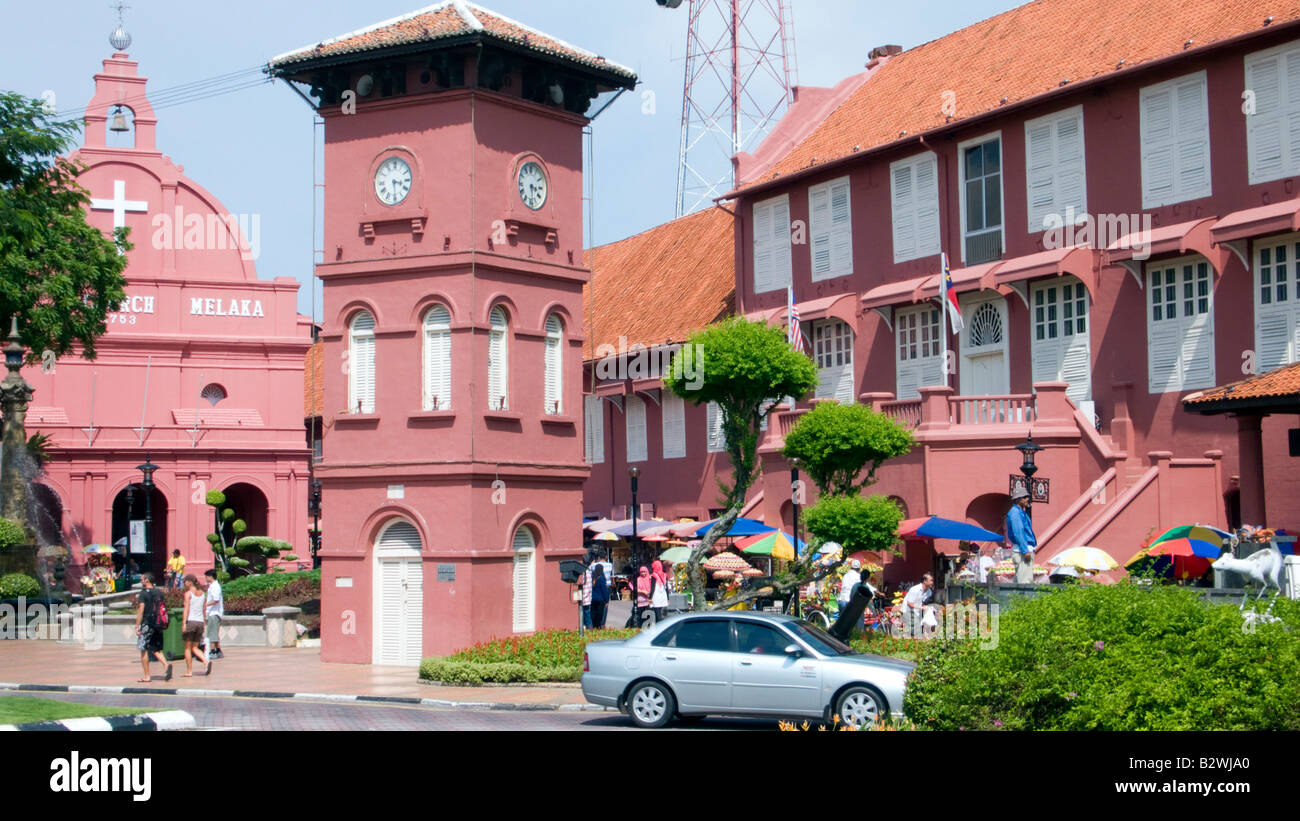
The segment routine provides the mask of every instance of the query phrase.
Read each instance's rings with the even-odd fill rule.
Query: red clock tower
[[[322,656],[327,661],[410,665],[487,638],[575,624],[577,613],[557,564],[582,555],[580,490],[589,470],[583,460],[581,420],[582,284],[582,130],[608,95],[636,84],[632,71],[469,2],[442,3],[274,58],[267,70],[296,89],[325,121],[324,260],[315,269],[323,284],[324,403],[323,459],[316,471],[323,485]]]

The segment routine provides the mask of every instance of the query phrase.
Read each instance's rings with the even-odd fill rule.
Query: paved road
[[[369,730],[571,731],[635,729],[626,717],[612,712],[602,713],[557,711],[448,709],[410,705],[382,705],[273,699],[193,696],[23,693],[29,695],[88,704],[185,710],[194,716],[199,729],[212,730],[364,731]],[[760,720],[716,718],[685,727],[670,723],[669,729],[716,731],[721,730],[776,730],[776,722]]]

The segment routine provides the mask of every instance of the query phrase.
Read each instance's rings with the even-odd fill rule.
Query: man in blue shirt
[[[1012,505],[1006,517],[1006,532],[1008,541],[1014,551],[1015,582],[1028,584],[1033,582],[1033,569],[1034,553],[1037,543],[1031,520],[1027,511],[1029,504],[1029,492],[1023,488],[1017,488],[1011,495]]]

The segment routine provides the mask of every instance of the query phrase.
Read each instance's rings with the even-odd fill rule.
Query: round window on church
[[[200,395],[202,399],[206,400],[210,405],[215,406],[227,397],[227,393],[221,385],[214,383],[210,383],[203,388]]]

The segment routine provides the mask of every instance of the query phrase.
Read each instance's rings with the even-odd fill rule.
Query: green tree
[[[208,534],[206,538],[210,544],[222,571],[229,576],[232,568],[248,568],[250,564],[248,560],[237,555],[236,543],[248,528],[244,520],[236,518],[234,510],[224,506],[227,500],[226,494],[218,490],[209,490],[205,498],[206,503],[214,509],[214,532]]]
[[[915,442],[909,430],[892,418],[861,405],[842,405],[836,402],[820,403],[800,418],[794,428],[786,435],[783,453],[787,459],[799,458],[802,467],[817,486],[822,496],[855,496],[863,489],[875,482],[875,472],[884,461],[906,454]],[[857,480],[865,468],[866,474],[862,481]]]
[[[737,316],[695,333],[674,357],[671,372],[663,377],[667,388],[693,404],[717,403],[722,416],[721,425],[725,449],[733,469],[732,482],[718,481],[726,511],[688,558],[688,575],[695,609],[705,609],[704,576],[700,561],[715,541],[729,530],[737,518],[747,492],[758,475],[757,445],[763,420],[767,417],[774,397],[792,396],[800,399],[816,385],[816,367],[810,358],[787,345],[784,330]],[[714,604],[715,609],[757,596],[754,590]]]
[[[892,500],[881,495],[863,496],[831,496],[824,497],[807,509],[805,521],[810,532],[824,542],[836,542],[842,546],[844,555],[864,550],[873,551],[887,550],[898,541],[897,530],[903,514]]]
[[[95,340],[106,331],[106,317],[124,298],[126,251],[131,248],[125,227],[117,229],[111,241],[85,220],[90,194],[75,180],[82,168],[60,155],[69,148],[78,123],[54,121],[43,101],[3,92],[0,96],[0,327],[7,333],[11,317],[17,316],[23,343],[29,348],[29,362],[39,361],[47,350],[59,357],[78,347],[87,360],[95,357]]]

